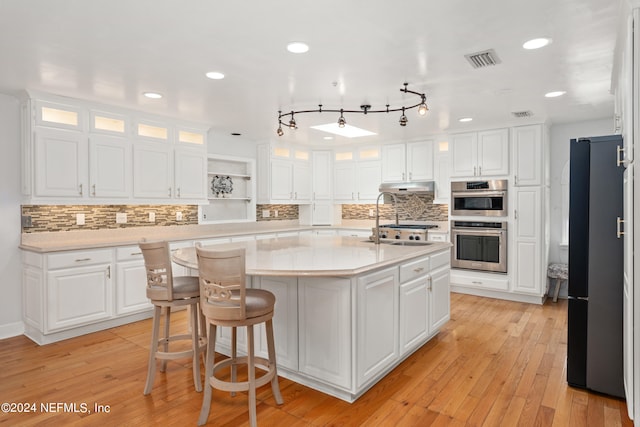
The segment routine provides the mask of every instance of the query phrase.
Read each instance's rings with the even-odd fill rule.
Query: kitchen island
[[[221,250],[240,247],[246,248],[246,271],[250,286],[271,291],[276,297],[274,326],[279,375],[352,403],[384,376],[435,335],[449,318],[449,281],[450,243],[415,245],[374,244],[361,238],[332,236],[299,236],[215,245],[212,247]],[[189,268],[198,268],[194,247],[175,250],[173,261]],[[219,327],[216,350],[228,354],[230,350],[230,329]],[[256,352],[266,357],[265,335],[262,328],[257,335]],[[240,351],[247,347],[244,331],[238,331]]]

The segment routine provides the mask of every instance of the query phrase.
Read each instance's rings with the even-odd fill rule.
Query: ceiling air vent
[[[533,114],[532,112],[527,110],[528,111],[518,111],[510,113],[515,117],[518,118],[524,118],[533,116]]]
[[[501,63],[501,60],[497,56],[493,48],[485,51],[465,55],[465,57],[475,69],[495,65]]]

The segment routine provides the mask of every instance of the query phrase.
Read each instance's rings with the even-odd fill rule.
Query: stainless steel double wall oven
[[[507,273],[507,225],[506,218],[508,214],[507,201],[507,192],[508,184],[507,180],[488,180],[486,181],[467,181],[451,183],[451,216],[451,238],[453,246],[451,266],[457,268],[502,273]],[[456,216],[467,217],[474,217],[473,219],[463,218],[455,218]],[[500,217],[504,217],[505,221],[500,221]]]

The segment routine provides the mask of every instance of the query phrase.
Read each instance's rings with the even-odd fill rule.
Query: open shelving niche
[[[207,196],[209,204],[199,205],[199,223],[203,224],[233,222],[252,222],[256,220],[256,204],[255,200],[256,188],[255,178],[256,172],[256,166],[255,159],[211,154],[208,156],[207,173]],[[230,178],[233,184],[232,192],[223,196],[213,191],[213,182],[216,177]]]

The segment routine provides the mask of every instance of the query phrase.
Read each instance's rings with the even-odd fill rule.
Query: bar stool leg
[[[248,392],[249,396],[249,411],[250,427],[257,427],[256,404],[256,392],[255,375],[254,341],[254,330],[253,325],[247,325],[248,367],[248,376],[249,388]]]
[[[237,327],[232,327],[232,347],[231,352],[232,350],[231,357],[232,361],[231,362],[231,382],[235,383],[237,378]],[[236,394],[236,392],[231,392],[231,396],[234,397]]]
[[[165,326],[164,334],[163,351],[168,353],[169,349],[170,325],[171,313],[171,309],[168,305],[165,309],[165,322],[164,326]],[[166,372],[167,361],[165,358],[161,362],[160,372]]]
[[[205,368],[205,380],[203,396],[203,401],[200,414],[198,421],[199,426],[206,424],[209,415],[212,395],[211,377],[213,372],[216,332],[216,325],[209,323],[207,333],[208,339],[207,344]]]
[[[196,305],[193,305],[188,307],[192,309],[190,310],[192,327],[191,329],[192,339],[192,348],[193,354],[192,358],[193,368],[194,385],[197,392],[202,392],[202,385],[200,375],[200,352],[199,327],[199,321],[197,307]]]
[[[275,346],[273,326],[272,319],[266,320],[266,330],[269,362],[270,368],[276,369],[276,361]],[[271,381],[272,392],[275,400],[278,405],[283,404],[283,400],[280,392],[277,371],[276,371],[272,380]]]
[[[148,395],[151,391],[153,386],[155,374],[156,367],[156,363],[155,358],[158,347],[158,338],[160,326],[161,307],[156,305],[154,307],[153,322],[151,338],[151,344],[150,348],[149,357],[147,379],[144,391],[144,395]]]
[[[556,278],[555,280],[556,286],[554,292],[553,302],[557,302],[558,297],[560,288],[564,280],[562,279]]]

